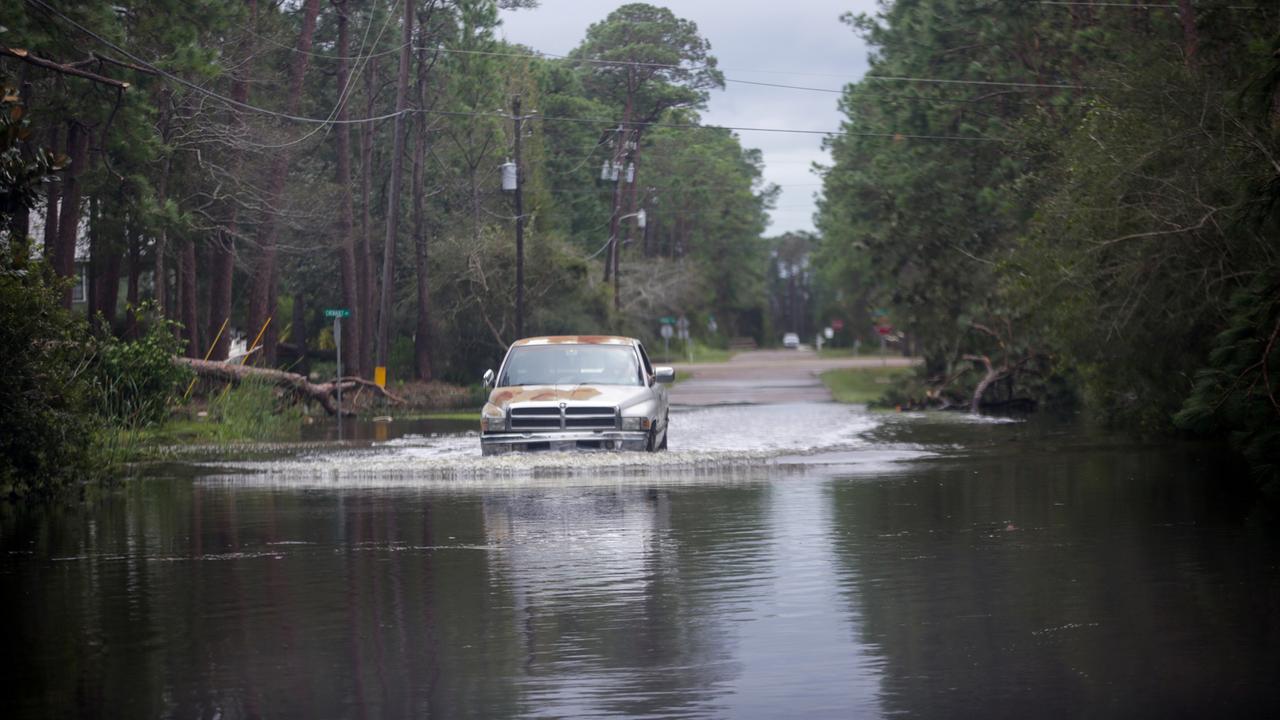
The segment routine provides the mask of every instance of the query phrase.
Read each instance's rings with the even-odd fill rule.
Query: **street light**
[[[624,215],[619,217],[619,221],[634,217],[636,220],[637,227],[642,230],[646,228],[646,210],[642,208],[636,212]]]

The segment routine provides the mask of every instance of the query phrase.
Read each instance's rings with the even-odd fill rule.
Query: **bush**
[[[249,380],[243,382],[211,400],[209,404],[209,421],[215,425],[214,439],[219,442],[243,440],[276,440],[296,438],[302,425],[302,409],[291,401],[284,408],[275,387],[267,383]]]
[[[47,495],[63,486],[95,475],[94,447],[97,424],[92,413],[90,367],[93,353],[84,341],[84,325],[60,306],[64,285],[43,262],[34,261],[15,266],[0,263],[0,369],[0,475],[0,497]]]
[[[108,424],[131,430],[154,425],[165,419],[170,401],[179,385],[191,377],[190,370],[173,362],[173,358],[182,352],[182,342],[175,337],[172,322],[161,319],[153,323],[142,338],[132,341],[122,341],[108,335],[98,340],[93,382],[96,410]],[[144,304],[138,314],[155,315],[153,307]]]

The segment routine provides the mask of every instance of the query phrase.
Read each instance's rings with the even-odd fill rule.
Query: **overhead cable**
[[[323,125],[372,123],[394,118],[400,115],[429,114],[442,116],[507,118],[507,114],[492,112],[465,112],[410,108],[370,117],[340,120],[332,117],[321,118],[300,116],[260,107],[225,96],[196,84],[152,64],[82,25],[42,0],[25,0],[61,19],[76,29],[141,66],[193,91],[245,111],[296,122]],[[862,132],[845,130],[839,131],[765,127],[700,125],[687,123],[632,122],[631,127],[656,127],[699,130],[747,132],[759,132],[829,136],[882,137],[897,140],[915,140],[1008,142],[1004,139],[981,136],[955,136],[889,132]],[[616,124],[616,120],[611,119],[556,116],[535,116],[534,120],[573,122],[606,125]]]

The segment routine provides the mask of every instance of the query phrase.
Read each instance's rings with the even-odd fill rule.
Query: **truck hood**
[[[495,388],[490,394],[488,402],[507,411],[511,405],[527,403],[540,403],[563,402],[575,405],[606,405],[626,408],[652,397],[650,388],[641,386],[605,385],[543,385],[541,386],[516,386]]]

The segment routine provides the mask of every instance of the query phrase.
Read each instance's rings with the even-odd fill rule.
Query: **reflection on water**
[[[95,716],[142,717],[872,717],[886,715],[1249,715],[1280,708],[1272,671],[1280,657],[1280,548],[1195,450],[1135,445],[1067,428],[851,418],[864,424],[836,450],[814,455],[779,441],[768,458],[725,453],[723,465],[672,463],[652,473],[619,465],[458,481],[407,474],[398,482],[360,482],[383,463],[405,472],[409,450],[427,452],[433,443],[418,440],[239,469],[209,478],[141,480],[84,508],[46,507],[0,513],[0,639],[8,658],[0,678],[0,715],[6,718]],[[314,481],[302,468],[313,461],[336,473],[330,482]],[[464,462],[442,451],[431,462]]]

